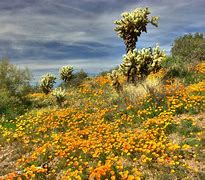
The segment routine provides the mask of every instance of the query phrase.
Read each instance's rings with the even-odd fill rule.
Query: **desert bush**
[[[167,69],[167,72],[165,77],[163,78],[167,79],[174,78],[178,78],[186,84],[186,85],[199,82],[203,80],[204,79],[204,75],[201,73],[197,71],[194,71],[191,67],[190,63],[188,63],[184,61],[179,57],[168,56],[161,64],[163,68]]]
[[[7,119],[13,119],[17,116],[22,114],[25,113],[30,106],[30,102],[27,98],[27,94],[31,91],[31,87],[29,83],[29,82],[31,78],[31,74],[28,69],[20,69],[16,66],[15,65],[10,63],[7,59],[4,59],[0,61],[0,111],[0,117],[3,116]]]
[[[29,100],[25,97],[16,96],[11,94],[10,93],[7,89],[0,89],[0,100],[1,98],[0,105],[0,117],[4,116],[6,120],[7,119],[15,119],[18,115],[22,115],[23,114],[27,111],[30,106],[31,105]]]
[[[188,67],[186,63],[184,62],[178,57],[176,57],[170,56],[166,58],[162,65],[162,66],[168,70],[167,73],[166,77],[167,79],[177,77],[182,78],[186,76],[188,72]]]
[[[31,107],[34,109],[38,108],[37,109],[43,108],[50,107],[52,106],[54,101],[55,101],[53,96],[51,94],[47,94],[40,92],[36,92],[32,93],[28,95],[28,99],[29,99],[31,103]]]
[[[177,38],[174,42],[173,46],[171,50],[172,56],[177,57],[177,56],[180,57],[181,60],[185,62],[190,62],[201,61],[205,59],[205,39],[203,35],[203,33],[196,33],[194,34],[187,34],[181,37]]]
[[[56,78],[53,74],[48,73],[44,75],[43,75],[40,81],[40,87],[45,94],[48,94],[52,89],[54,85]]]
[[[61,86],[66,88],[69,87],[77,87],[81,85],[88,76],[88,75],[85,71],[81,70],[80,71],[73,74],[70,80],[70,81],[62,83],[62,84]]]
[[[129,103],[134,104],[138,104],[149,96],[150,96],[156,99],[159,97],[156,97],[160,94],[159,91],[161,89],[162,85],[162,79],[160,78],[153,78],[147,77],[145,80],[140,82],[135,85],[131,84],[128,84],[124,85],[122,93],[122,95]]]
[[[31,88],[29,83],[31,79],[31,74],[29,70],[27,69],[20,69],[15,65],[10,63],[7,59],[2,59],[4,60],[0,60],[0,80],[1,84],[0,88],[3,89],[7,90],[10,94],[22,96],[26,94],[30,91],[30,87]]]

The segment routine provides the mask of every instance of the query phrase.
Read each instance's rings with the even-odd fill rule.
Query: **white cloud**
[[[205,26],[204,0],[172,0],[174,1],[159,0],[127,1],[125,2],[113,0],[83,0],[79,1],[51,0],[38,0],[34,1],[23,8],[13,8],[8,9],[8,7],[23,4],[25,0],[19,0],[15,2],[8,0],[1,0],[0,5],[0,42],[8,41],[9,42],[6,46],[1,43],[0,51],[2,56],[14,51],[19,56],[12,60],[24,67],[26,65],[33,70],[44,69],[46,70],[56,68],[67,63],[72,63],[77,68],[83,68],[90,71],[100,71],[100,69],[109,69],[119,63],[124,51],[122,47],[124,42],[118,37],[114,31],[114,26],[113,21],[120,18],[120,14],[124,11],[128,11],[137,7],[149,6],[152,13],[151,15],[158,15],[160,19],[158,28],[150,26],[148,28],[148,33],[142,34],[137,43],[137,47],[147,47],[152,46],[158,43],[169,53],[171,45],[175,38],[189,32],[200,31],[204,32]],[[73,57],[65,57],[65,60],[61,60],[59,66],[58,59],[50,61],[48,66],[48,60],[42,60],[42,56],[38,51],[38,47],[32,45],[32,42],[44,43],[55,42],[63,43],[68,46],[77,45],[85,46],[91,51],[112,52],[110,47],[116,48],[119,55],[111,54],[106,57],[93,58],[88,62],[89,57],[79,59],[72,61]],[[45,53],[47,53],[55,51],[56,55],[62,55],[57,49],[45,49]],[[30,62],[23,56],[26,51],[31,52]],[[100,6],[95,9],[93,5],[97,3],[102,3],[106,7]],[[103,44],[99,49],[91,43]],[[32,52],[36,52],[35,57],[40,56],[35,61]]]

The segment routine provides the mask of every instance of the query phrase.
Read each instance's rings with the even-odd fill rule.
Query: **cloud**
[[[82,69],[86,72],[87,72],[91,75],[93,75],[99,73],[103,71],[109,70],[114,67],[118,66],[121,60],[121,56],[115,58],[99,59],[101,58],[87,59],[74,59],[76,60],[70,59],[64,59],[52,61],[52,63],[48,63],[47,59],[41,59],[40,61],[36,61],[32,59],[25,59],[20,61],[22,62],[12,62],[15,64],[19,67],[22,68],[28,67],[33,73],[33,82],[38,82],[42,75],[46,73],[52,73],[56,76],[58,76],[59,69],[63,66],[68,64],[73,66],[75,70],[75,72],[80,70]]]
[[[148,33],[142,34],[137,43],[137,48],[154,46],[157,43],[169,53],[172,44],[175,38],[181,36],[186,33],[200,32],[205,29],[204,0],[182,0],[178,1],[154,0],[131,0],[127,1],[109,0],[68,0],[14,0],[0,0],[0,57],[8,56],[12,62],[18,64],[22,67],[27,65],[35,71],[42,70],[57,69],[61,62],[63,64],[73,63],[77,69],[83,68],[91,72],[98,72],[104,69],[109,69],[115,66],[116,62],[120,63],[122,55],[125,53],[123,41],[118,37],[114,31],[114,26],[113,21],[120,18],[120,14],[124,11],[128,11],[137,7],[150,7],[152,14],[160,16],[159,27],[148,26]]]

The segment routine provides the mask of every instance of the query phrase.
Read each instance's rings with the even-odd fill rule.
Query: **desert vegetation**
[[[136,49],[137,41],[142,32],[147,32],[147,24],[158,25],[156,16],[149,18],[150,11],[147,7],[122,14],[122,19],[115,22],[117,26],[115,30],[124,41],[126,52],[119,67],[91,78],[83,71],[73,73],[73,67],[69,65],[59,69],[59,78],[49,73],[43,76],[36,90],[29,85],[30,75],[29,70],[21,70],[7,61],[2,60],[0,64],[0,78],[1,82],[0,91],[0,179],[85,179],[94,180],[107,179],[116,180],[121,179],[125,180],[156,179],[205,179],[204,157],[205,133],[204,129],[205,121],[204,117],[205,87],[205,62],[204,51],[202,47],[204,40],[203,34],[186,35],[175,40],[169,57],[159,46],[149,49]],[[62,79],[62,83],[56,89],[54,85],[57,78]]]

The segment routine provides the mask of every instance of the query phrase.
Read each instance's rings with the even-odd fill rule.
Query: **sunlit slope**
[[[154,178],[158,179],[173,178],[203,178],[204,146],[204,119],[205,81],[201,81],[187,86],[175,79],[164,81],[162,71],[158,74],[153,74],[148,77],[146,83],[152,83],[151,90],[142,90],[144,86],[138,86],[134,96],[129,90],[119,95],[114,91],[110,85],[110,80],[106,77],[98,77],[90,79],[79,88],[68,89],[67,94],[68,98],[64,104],[63,108],[53,106],[49,106],[34,110],[20,117],[15,120],[16,128],[8,129],[4,127],[0,127],[3,136],[2,141],[4,145],[10,145],[18,148],[13,153],[17,153],[21,156],[16,162],[16,168],[6,177],[20,177],[28,179],[127,179],[147,179]],[[32,94],[31,96],[37,103],[46,101],[51,97],[41,94]],[[204,64],[197,66],[197,70],[203,73]],[[5,170],[4,178],[9,170]],[[160,80],[160,86],[157,82],[156,79]],[[138,92],[144,92],[142,96]]]

